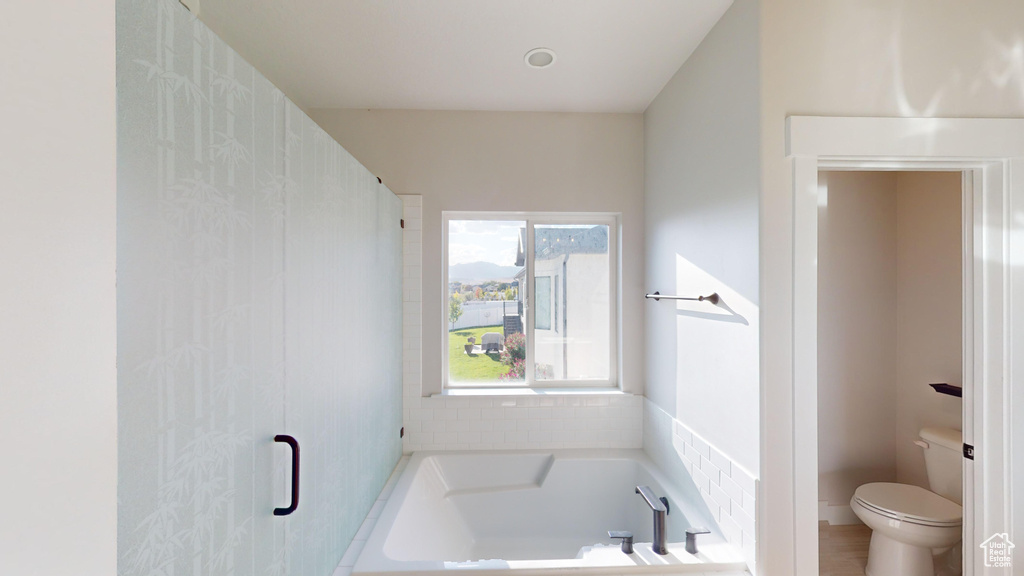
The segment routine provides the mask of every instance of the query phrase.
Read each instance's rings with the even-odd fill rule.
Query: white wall
[[[1024,117],[1024,77],[1017,53],[1024,45],[1024,4],[1014,0],[994,0],[982,6],[948,0],[866,1],[773,0],[761,3],[761,140],[762,176],[760,246],[762,325],[761,351],[763,403],[761,469],[764,523],[761,565],[764,575],[787,575],[793,573],[793,505],[792,290],[792,208],[790,163],[783,157],[786,115]]]
[[[927,384],[937,382],[962,385],[962,266],[961,173],[898,173],[897,180],[897,347],[897,478],[899,482],[928,487],[923,452],[913,442],[919,438],[919,429],[928,426],[939,426],[962,429],[962,399],[935,393]]]
[[[759,163],[757,2],[741,0],[734,3],[693,54],[650,105],[644,116],[646,253],[647,263],[645,291],[694,296],[718,291],[725,304],[717,308],[707,303],[646,302],[647,395],[654,403],[748,470],[758,470],[758,211]]]
[[[858,486],[868,482],[897,480],[896,446],[897,406],[897,172],[823,172],[819,174],[818,315],[818,435],[819,499],[835,507],[846,507]]]
[[[0,94],[0,203],[0,268],[6,272],[0,290],[0,434],[6,440],[0,492],[5,495],[4,521],[0,526],[0,573],[27,575],[74,574],[107,576],[116,572],[116,478],[117,468],[115,280],[115,95],[114,0],[95,2],[17,3],[6,7],[0,26],[0,76],[4,82]]]
[[[643,353],[642,282],[644,266],[643,161],[643,120],[639,114],[591,114],[312,109],[309,116],[398,194],[422,195],[422,391],[424,395],[441,391],[441,356],[444,344],[443,289],[441,278],[441,211],[446,210],[514,211],[590,211],[622,213],[622,383],[624,390],[640,393],[643,389]]]

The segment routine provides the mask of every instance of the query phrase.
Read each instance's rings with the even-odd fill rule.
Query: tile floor
[[[871,532],[869,528],[863,524],[830,526],[827,522],[819,522],[819,576],[863,576],[868,554]]]

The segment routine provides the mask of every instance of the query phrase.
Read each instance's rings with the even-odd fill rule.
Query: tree
[[[448,318],[453,330],[455,324],[463,314],[462,299],[461,295],[458,292],[450,294]]]

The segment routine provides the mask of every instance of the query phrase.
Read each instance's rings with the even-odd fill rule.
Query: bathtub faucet
[[[659,498],[655,495],[649,486],[636,486],[636,493],[641,495],[654,512],[654,534],[652,548],[654,552],[660,555],[664,555],[668,554],[666,544],[665,521],[665,517],[668,512],[667,499],[663,497]]]

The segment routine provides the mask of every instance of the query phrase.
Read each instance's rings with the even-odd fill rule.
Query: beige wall
[[[115,280],[115,94],[114,1],[74,2],[62,0],[42,3],[20,2],[6,8],[0,23],[0,126],[0,268],[4,273],[0,296],[0,436],[5,439],[0,491],[4,496],[3,520],[0,524],[0,573],[26,575],[73,574],[107,576],[116,573],[116,494],[117,466]]]
[[[980,4],[946,0],[867,0],[855,2],[836,0],[769,0],[761,3],[762,129],[761,261],[762,349],[762,485],[764,498],[762,532],[763,574],[791,575],[794,563],[793,533],[792,382],[792,229],[789,162],[784,157],[784,122],[787,115],[1024,117],[1024,73],[1015,53],[1024,46],[1024,4],[1016,0],[994,0]]]
[[[308,114],[346,149],[397,194],[417,194],[423,196],[423,393],[440,392],[442,337],[445,324],[442,316],[441,245],[441,213],[445,210],[621,212],[621,280],[623,357],[620,368],[624,390],[643,392],[643,306],[644,236],[643,181],[643,117],[639,114],[595,114],[312,109]]]
[[[824,191],[819,202],[818,407],[819,498],[834,506],[847,506],[856,487],[869,481],[896,481],[928,487],[922,450],[914,444],[923,426],[961,427],[962,400],[934,392],[927,384],[937,381],[961,385],[962,352],[961,174],[932,172],[824,172],[819,175],[819,189]]]
[[[892,172],[823,172],[819,174],[818,315],[818,437],[819,501],[826,501],[832,506],[847,506],[857,486],[870,481],[896,481],[897,376],[897,174]]]
[[[897,478],[899,482],[928,487],[922,449],[912,443],[919,437],[920,429],[927,426],[939,426],[962,429],[962,399],[935,393],[927,384],[937,382],[962,385],[962,267],[961,173],[899,173],[897,184],[897,338],[898,344],[897,379]]]

